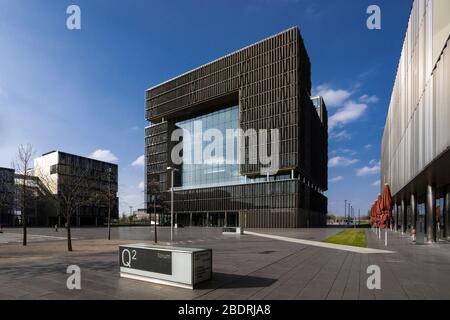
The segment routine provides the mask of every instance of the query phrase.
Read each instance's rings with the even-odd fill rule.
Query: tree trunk
[[[153,211],[155,212],[154,217],[154,241],[156,245],[158,241],[157,238],[157,220],[156,209]]]
[[[68,250],[69,252],[73,251],[72,246],[71,236],[70,219],[70,215],[67,219],[67,240]]]
[[[109,205],[108,212],[108,240],[111,240],[111,209]]]
[[[27,225],[25,211],[22,213],[23,227],[23,246],[27,246]]]
[[[22,207],[23,212],[22,210],[23,236],[23,246],[27,246],[27,220],[25,212],[26,204],[26,169],[25,171],[23,180],[23,184]]]

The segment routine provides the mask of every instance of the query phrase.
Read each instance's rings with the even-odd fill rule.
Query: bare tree
[[[105,173],[107,179],[102,179],[108,182],[107,187],[99,187],[93,195],[93,198],[98,205],[106,204],[108,209],[108,240],[111,240],[111,221],[112,207],[117,197],[117,190],[112,189],[112,169],[108,168]]]
[[[166,201],[164,194],[160,192],[159,187],[159,182],[155,179],[151,179],[148,187],[149,195],[148,193],[149,198],[149,202],[147,204],[147,212],[150,216],[150,223],[151,221],[151,217],[152,213],[154,217],[154,242],[157,243],[158,241],[157,231],[157,227],[161,222],[161,215],[168,209]]]
[[[90,169],[85,168],[81,169],[77,168],[72,168],[72,172],[68,175],[60,176],[57,181],[51,177],[52,176],[41,171],[36,173],[40,181],[49,191],[48,196],[58,207],[61,211],[66,221],[67,239],[67,247],[68,251],[73,251],[71,235],[71,219],[81,207],[91,205],[93,201],[93,196],[90,192],[93,183],[89,176]]]
[[[20,175],[21,185],[19,189],[18,196],[18,202],[21,209],[22,220],[23,230],[23,245],[26,246],[27,244],[27,221],[28,219],[26,213],[27,206],[31,200],[33,191],[29,188],[28,183],[30,174],[32,157],[35,155],[35,151],[31,144],[23,145],[21,144],[18,148],[16,159],[14,165],[16,172]]]

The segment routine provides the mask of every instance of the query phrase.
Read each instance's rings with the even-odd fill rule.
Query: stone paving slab
[[[0,244],[17,243],[22,243],[23,241],[23,234],[21,233],[7,232],[9,233],[0,233]],[[39,242],[52,241],[50,240],[57,241],[61,241],[66,240],[66,237],[62,236],[37,235],[27,235],[27,241],[30,242]]]
[[[33,242],[25,248],[19,244],[0,244],[0,299],[231,299],[410,299],[450,299],[450,245],[446,243],[429,246],[416,246],[406,236],[390,231],[388,247],[370,230],[366,231],[369,247],[382,250],[395,251],[395,254],[363,254],[265,238],[248,235],[222,236],[220,228],[194,228],[178,229],[174,245],[213,248],[214,277],[212,281],[201,285],[197,290],[189,290],[120,278],[118,270],[118,244],[150,241],[153,235],[148,227],[134,229],[114,230],[112,241],[104,240],[104,229],[75,229],[74,252],[66,253],[66,242],[52,240]],[[269,230],[267,234],[300,239],[303,234],[309,241],[320,241],[341,230],[335,229],[283,230]],[[66,267],[71,264],[78,264],[82,271],[82,291],[73,291],[66,289]],[[382,289],[373,291],[366,289],[367,267],[375,264],[381,267]],[[54,236],[54,229],[30,229],[30,235]],[[167,243],[170,235],[169,229],[160,228],[158,234],[162,243]],[[265,230],[249,230],[260,234]],[[18,232],[20,230],[7,230],[6,232]]]

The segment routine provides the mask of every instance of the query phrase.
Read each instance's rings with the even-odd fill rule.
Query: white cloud
[[[350,97],[352,93],[346,90],[339,89],[335,90],[331,88],[326,84],[322,84],[324,85],[319,85],[314,91],[314,95],[323,97],[328,108],[329,107],[338,107],[342,106],[345,101]]]
[[[138,186],[138,187],[140,190],[144,190],[145,186],[143,181],[141,181]]]
[[[334,156],[340,153],[343,153],[348,154],[353,156],[357,154],[357,152],[351,149],[345,148],[340,148],[335,150],[334,150],[330,152],[330,156]]]
[[[378,187],[380,186],[380,180],[378,180],[374,182],[371,184],[371,186]]]
[[[144,155],[142,155],[138,157],[132,164],[132,166],[144,166],[145,164],[145,159]]]
[[[330,138],[338,141],[349,140],[351,140],[352,136],[352,135],[345,130],[335,133],[333,131],[330,135]]]
[[[369,164],[373,166],[376,165],[381,165],[381,162],[374,159],[370,161]]]
[[[366,103],[366,104],[375,103],[379,102],[379,98],[377,96],[373,95],[374,96],[370,96],[366,94],[359,98],[359,102]]]
[[[98,160],[108,162],[117,162],[118,158],[109,150],[105,150],[99,149],[89,155],[88,157]]]
[[[347,101],[345,106],[339,109],[335,114],[330,117],[328,122],[330,130],[334,129],[337,126],[342,126],[349,123],[359,119],[363,115],[367,108],[367,104],[360,104],[353,101]]]
[[[356,163],[360,160],[356,159],[351,159],[344,157],[337,156],[330,159],[328,164],[330,168],[331,167],[346,167]]]
[[[310,5],[305,9],[304,14],[305,18],[312,20],[316,20],[316,21],[321,19],[329,13],[329,8],[315,4]],[[287,2],[294,3],[298,3],[302,1],[298,0],[288,0]]]
[[[340,176],[337,176],[337,177],[330,179],[329,182],[332,183],[338,182],[344,180],[344,177]]]
[[[324,99],[327,106],[331,108],[339,108],[331,117],[330,115],[328,123],[330,132],[332,132],[335,127],[341,127],[362,117],[368,107],[368,104],[380,102],[378,96],[365,94],[358,98],[354,97],[351,101],[350,97],[356,92],[343,89],[335,89],[327,84],[322,84],[313,89],[313,95],[322,96]],[[335,135],[337,139],[350,139],[348,134],[345,130]]]
[[[368,150],[372,149],[373,145],[372,144],[368,144],[363,147],[367,150]]]
[[[379,174],[380,172],[380,164],[379,162],[375,164],[374,164],[371,166],[366,166],[357,170],[357,176],[365,176]]]

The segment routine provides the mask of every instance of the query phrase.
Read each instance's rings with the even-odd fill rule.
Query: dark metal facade
[[[15,174],[14,169],[4,168],[0,168],[0,225],[5,226],[12,226],[14,223],[14,207],[15,195],[14,178]]]
[[[64,188],[69,188],[72,183],[78,179],[77,175],[81,172],[85,175],[83,184],[89,187],[84,193],[87,199],[91,199],[93,194],[100,193],[102,197],[88,201],[90,204],[83,205],[78,209],[73,221],[74,225],[97,225],[102,224],[108,220],[108,208],[109,204],[108,197],[109,192],[111,196],[111,219],[119,219],[118,207],[119,201],[117,196],[118,188],[118,166],[114,164],[63,152],[58,151],[59,160],[57,165],[52,169],[54,173],[58,174],[58,193],[63,192]]]
[[[292,177],[287,180],[199,189],[175,191],[175,211],[180,214],[189,214],[195,212],[238,212],[247,227],[289,227],[322,226],[326,223],[327,199],[322,193],[327,190],[327,144],[328,138],[325,105],[319,116],[311,101],[311,79],[310,62],[298,28],[293,28],[231,54],[150,89],[146,93],[146,119],[153,124],[145,130],[146,162],[146,194],[165,193],[170,189],[170,174],[166,169],[171,165],[170,152],[172,145],[170,137],[176,121],[209,112],[228,104],[240,105],[240,126],[243,130],[280,129],[280,173]],[[246,163],[240,164],[240,174],[250,177],[259,176],[262,165]],[[249,146],[245,143],[242,150],[247,154]]]

